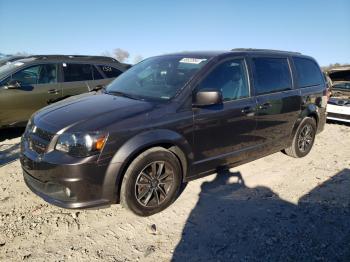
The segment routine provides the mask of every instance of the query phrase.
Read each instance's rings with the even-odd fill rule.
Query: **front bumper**
[[[22,166],[24,179],[26,184],[33,192],[41,197],[46,201],[57,206],[65,208],[84,208],[108,205],[115,202],[115,196],[113,192],[115,185],[110,185],[107,180],[106,175],[108,164],[99,164],[97,160],[97,156],[93,156],[89,158],[79,159],[70,157],[59,152],[53,151],[43,155],[39,155],[24,146],[22,141],[20,160]]]

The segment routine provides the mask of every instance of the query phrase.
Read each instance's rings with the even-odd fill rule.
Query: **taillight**
[[[324,90],[322,100],[322,107],[326,107],[327,104],[331,95],[331,92],[328,88]]]
[[[327,101],[328,101],[331,95],[331,92],[329,88],[328,87],[325,91],[324,89],[323,95],[327,97]]]

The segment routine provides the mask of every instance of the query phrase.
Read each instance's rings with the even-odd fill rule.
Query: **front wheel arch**
[[[106,176],[103,187],[104,191],[103,195],[105,198],[113,200],[113,202],[119,203],[120,197],[121,182],[128,167],[134,159],[148,149],[155,147],[162,147],[172,152],[179,160],[182,170],[182,181],[186,181],[186,177],[189,172],[189,168],[193,160],[193,154],[190,146],[187,140],[176,132],[169,130],[152,130],[138,135],[130,139],[119,148],[112,159],[106,171]]]

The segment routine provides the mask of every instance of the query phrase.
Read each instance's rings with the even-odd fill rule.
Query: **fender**
[[[294,124],[291,135],[289,141],[288,146],[290,146],[299,126],[305,117],[311,117],[315,118],[316,122],[316,126],[318,124],[319,120],[319,111],[318,107],[314,104],[309,104],[301,111],[298,118]]]
[[[189,168],[193,160],[193,153],[190,145],[186,139],[181,135],[174,131],[166,129],[158,129],[156,130],[150,130],[136,135],[123,144],[114,155],[107,169],[104,181],[103,188],[104,188],[103,197],[107,199],[119,201],[119,192],[124,173],[132,160],[140,153],[148,148],[159,145],[167,145],[169,150],[173,152],[179,158],[183,171],[183,180],[186,180],[186,176],[189,172]]]

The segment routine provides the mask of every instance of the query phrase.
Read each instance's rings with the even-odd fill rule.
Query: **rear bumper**
[[[323,131],[326,123],[326,109],[322,109],[322,111],[319,115],[318,123],[317,128],[317,133],[319,133]]]
[[[350,122],[350,107],[348,106],[342,106],[330,104],[327,105],[327,110],[328,114],[327,115],[327,119],[345,122]]]

